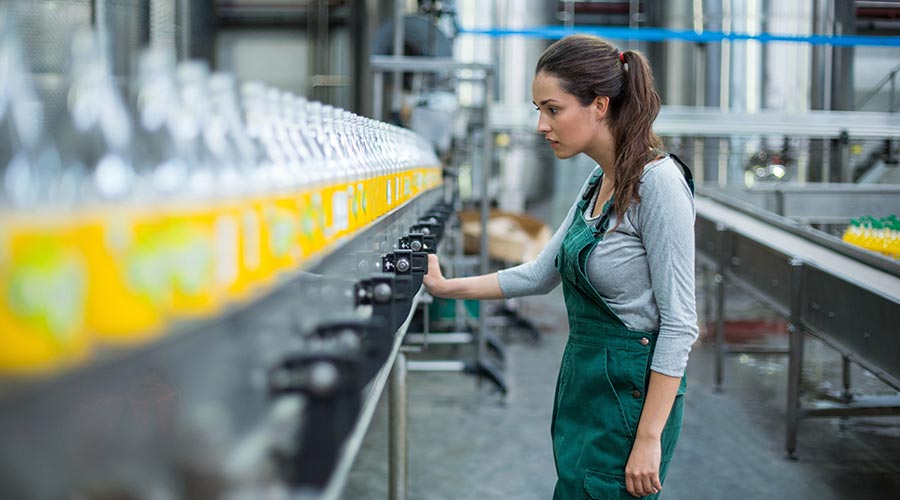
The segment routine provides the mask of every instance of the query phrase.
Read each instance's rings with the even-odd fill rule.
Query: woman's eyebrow
[[[556,102],[556,100],[551,98],[547,98],[549,99],[542,100],[540,103],[540,105],[544,105],[551,102]],[[533,102],[536,106],[539,105]]]

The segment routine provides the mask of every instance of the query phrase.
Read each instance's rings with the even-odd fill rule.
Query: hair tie
[[[624,52],[619,52],[619,59],[622,64],[626,64],[625,60],[625,56]]]

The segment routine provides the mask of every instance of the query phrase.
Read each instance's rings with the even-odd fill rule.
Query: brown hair
[[[640,201],[639,182],[645,165],[662,152],[663,146],[661,139],[653,132],[652,125],[660,110],[660,98],[654,87],[652,71],[646,59],[640,52],[632,51],[619,52],[612,44],[598,37],[589,35],[572,35],[557,41],[544,52],[537,63],[535,74],[543,72],[559,78],[562,89],[576,97],[583,106],[589,105],[599,96],[609,96],[610,128],[615,144],[615,174],[614,207],[617,218],[616,228],[631,203]]]

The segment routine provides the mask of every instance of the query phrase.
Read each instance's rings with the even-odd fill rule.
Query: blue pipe
[[[600,26],[578,26],[570,28],[551,26],[517,29],[492,28],[488,29],[460,29],[459,34],[484,35],[494,37],[519,36],[555,40],[574,34],[590,34],[612,39],[647,41],[682,41],[698,43],[718,43],[724,41],[757,41],[763,43],[777,42],[806,43],[813,45],[827,45],[843,47],[862,46],[885,46],[900,47],[900,36],[816,35],[783,35],[768,33],[752,34],[714,31],[697,32],[692,30],[678,30],[659,28],[641,28],[637,29]]]

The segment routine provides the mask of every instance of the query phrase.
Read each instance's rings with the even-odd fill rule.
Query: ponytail
[[[639,51],[623,51],[621,59],[625,64],[620,63],[624,81],[622,91],[617,99],[611,100],[612,119],[610,124],[615,144],[615,163],[616,181],[613,206],[617,217],[616,225],[613,230],[618,226],[631,203],[640,201],[639,186],[644,166],[663,151],[664,147],[662,141],[652,130],[652,125],[658,115],[661,105],[659,96],[655,89],[652,71],[647,60]]]

